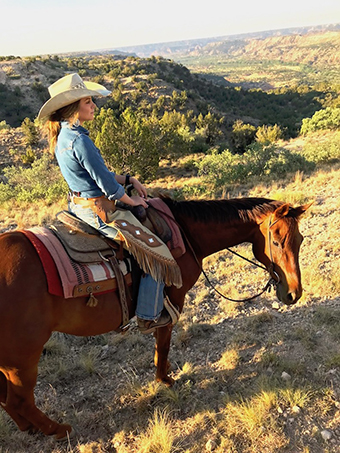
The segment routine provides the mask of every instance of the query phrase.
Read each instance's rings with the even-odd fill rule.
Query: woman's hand
[[[141,205],[145,208],[148,208],[148,205],[143,197],[138,196],[134,195],[136,196],[131,196],[130,198],[133,202],[134,203],[133,206],[137,206]]]
[[[132,196],[131,197],[126,194],[124,194],[123,197],[120,198],[119,201],[126,204],[126,205],[133,206],[138,206],[140,205],[147,209],[148,205],[145,200],[145,199],[141,197],[136,195]]]
[[[133,186],[136,190],[140,197],[145,198],[147,198],[147,191],[145,187],[134,177],[130,177],[130,182],[131,182]]]

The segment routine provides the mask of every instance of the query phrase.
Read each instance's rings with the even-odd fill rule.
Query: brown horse
[[[71,425],[54,422],[36,407],[34,397],[34,388],[36,384],[38,364],[44,346],[53,331],[82,336],[91,336],[117,330],[121,322],[121,308],[116,295],[106,294],[98,296],[99,304],[95,307],[87,307],[85,297],[66,299],[48,294],[45,275],[37,253],[24,234],[20,232],[8,232],[0,236],[0,404],[21,429],[62,438],[72,431]],[[298,258],[302,237],[298,229],[298,218],[309,206],[292,207],[285,203],[264,199],[249,198],[242,199],[211,201],[189,201],[177,202],[167,199],[167,203],[181,228],[187,243],[187,252],[177,260],[182,272],[183,286],[179,289],[172,287],[166,289],[170,300],[182,310],[186,293],[196,282],[201,272],[201,265],[203,258],[225,248],[244,242],[252,242],[254,255],[267,269],[277,281],[277,296],[284,303],[293,304],[301,297],[302,291]],[[168,375],[169,366],[168,357],[172,328],[165,327],[158,330],[155,335],[156,341],[155,364],[157,368],[156,379],[172,386],[173,381]],[[130,316],[134,317],[134,308],[130,300]]]

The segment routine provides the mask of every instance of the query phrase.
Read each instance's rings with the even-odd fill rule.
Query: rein
[[[202,266],[200,266],[202,272],[210,286],[212,287],[215,292],[225,299],[234,302],[245,302],[253,300],[261,295],[266,291],[270,292],[272,287],[277,287],[280,281],[280,277],[274,269],[274,265],[272,253],[271,240],[271,228],[279,219],[272,223],[272,216],[270,216],[268,230],[268,238],[270,257],[270,261],[271,261],[269,269],[249,259],[234,251],[229,248],[225,249],[248,262],[270,273],[270,277],[267,283],[261,291],[257,294],[251,297],[243,299],[235,299],[229,298],[220,292],[213,284],[208,277]],[[189,244],[190,248],[194,255],[196,262],[199,264],[198,260],[194,251],[190,243]]]
[[[271,233],[270,229],[279,219],[271,223],[272,216],[271,215],[269,221],[268,234],[268,238],[271,264],[269,269],[243,256],[227,247],[226,249],[231,253],[256,266],[266,271],[270,274],[270,278],[262,290],[257,294],[253,296],[243,299],[233,299],[228,297],[219,291],[216,287],[211,281],[207,275],[199,261],[195,252],[186,234],[181,226],[173,216],[172,220],[176,223],[180,230],[183,236],[193,255],[195,260],[204,276],[206,280],[213,290],[223,298],[229,301],[236,302],[245,302],[253,300],[261,295],[266,291],[270,292],[272,287],[277,287],[280,281],[280,277],[274,269],[274,264],[272,255],[271,240]],[[162,214],[170,218],[171,217],[162,211]],[[155,209],[158,211],[156,207]]]
[[[234,251],[229,248],[225,249],[248,262],[264,270],[269,272],[270,276],[269,280],[261,291],[255,295],[247,298],[241,299],[235,299],[227,297],[225,294],[221,293],[211,281],[200,263],[192,246],[190,242],[180,226],[182,232],[189,247],[194,256],[195,260],[208,283],[215,292],[223,298],[229,301],[240,303],[241,302],[246,302],[251,301],[258,297],[267,291],[270,292],[272,288],[277,286],[280,281],[279,275],[273,270],[274,264],[271,260],[271,269],[269,270],[265,267],[245,257]],[[272,272],[275,277],[275,279],[271,274]]]
[[[245,257],[234,251],[229,248],[225,249],[248,262],[270,273],[270,277],[267,283],[261,291],[257,294],[251,297],[243,299],[235,299],[229,298],[220,292],[213,284],[208,277],[202,266],[200,266],[202,272],[210,286],[212,287],[215,292],[225,299],[234,302],[245,302],[253,300],[261,295],[266,291],[270,292],[273,287],[277,287],[280,281],[280,277],[274,269],[274,265],[272,253],[271,240],[271,228],[279,219],[272,223],[272,216],[270,216],[268,230],[268,238],[270,257],[270,261],[271,261],[269,269]],[[190,243],[188,243],[197,263],[199,264],[198,260],[194,251]]]

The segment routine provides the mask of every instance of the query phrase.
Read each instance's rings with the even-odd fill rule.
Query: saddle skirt
[[[94,253],[95,259],[88,263],[82,262],[77,262],[68,255],[64,246],[53,231],[49,228],[45,227],[35,227],[30,229],[22,231],[34,246],[39,256],[43,266],[47,280],[48,286],[48,290],[51,294],[69,298],[92,295],[117,290],[117,280],[111,265],[108,261],[101,260],[96,250]],[[132,284],[130,264],[129,259],[125,259],[119,262],[119,266],[128,285]],[[106,244],[106,249],[101,248],[104,257],[109,248]],[[74,235],[70,234],[72,237],[71,245],[76,249],[74,239]],[[65,232],[61,226],[58,226],[59,233],[62,229],[65,236]],[[79,254],[75,249],[76,255]]]

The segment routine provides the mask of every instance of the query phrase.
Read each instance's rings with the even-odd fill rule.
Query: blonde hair
[[[49,151],[53,156],[55,149],[56,145],[58,136],[61,128],[60,123],[62,121],[66,121],[70,123],[70,124],[74,124],[78,118],[80,100],[59,109],[55,112],[49,115],[48,119],[44,125],[44,131],[49,143]]]

